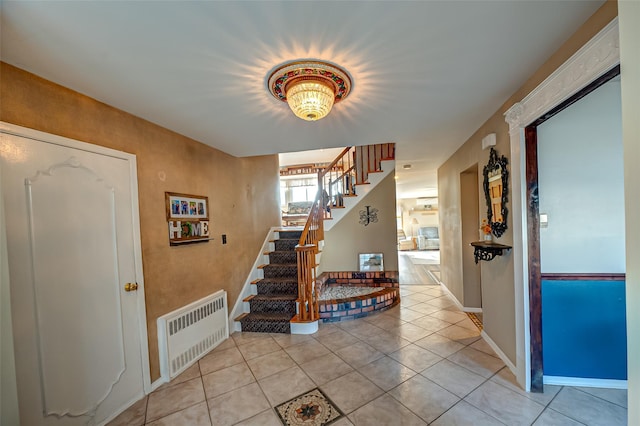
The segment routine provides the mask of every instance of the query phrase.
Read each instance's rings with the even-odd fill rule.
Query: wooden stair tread
[[[260,282],[261,281],[282,282],[296,282],[297,284],[297,277],[275,277],[271,278],[261,278],[256,280],[256,284]]]
[[[275,250],[271,251],[267,251],[263,252],[263,255],[268,255],[276,253],[292,253],[292,250]]]
[[[236,318],[235,317],[235,321],[240,321],[249,315],[249,313],[243,313]]]
[[[297,269],[297,263],[271,263],[261,266],[263,267],[258,269],[263,269],[268,266],[281,267],[296,267]]]

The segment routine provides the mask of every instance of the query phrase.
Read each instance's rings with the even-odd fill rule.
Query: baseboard
[[[163,378],[162,377],[151,383],[151,392],[153,392],[154,391],[167,382],[163,380]]]
[[[257,255],[253,265],[249,272],[242,289],[235,302],[233,307],[229,313],[229,320],[230,334],[234,331],[240,331],[240,323],[235,321],[236,316],[237,317],[247,310],[249,306],[248,302],[243,302],[243,299],[252,294],[251,287],[251,282],[258,278],[262,278],[263,272],[257,268],[258,266],[264,263],[265,252],[269,251],[270,241],[274,235],[281,227],[271,227],[264,240],[261,248]]]
[[[447,287],[443,282],[440,282],[441,287],[444,289],[447,294],[451,297],[455,304],[458,309],[464,312],[477,313],[483,313],[482,308],[468,307],[463,306],[455,296]]]
[[[426,271],[426,272],[429,277],[439,284],[442,285],[442,282],[429,270]]]
[[[484,330],[481,332],[481,336],[485,341],[494,351],[498,356],[500,358],[517,378],[517,371],[515,366],[513,363],[491,338]]]
[[[291,334],[312,334],[318,332],[318,325],[319,321],[314,321],[312,322],[291,322],[290,324],[291,330]]]
[[[605,379],[587,378],[568,377],[558,376],[551,376],[543,375],[543,384],[580,387],[593,387],[600,388],[623,389],[628,389],[628,381],[626,380]]]

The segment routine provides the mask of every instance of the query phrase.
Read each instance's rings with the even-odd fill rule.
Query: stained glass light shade
[[[297,117],[307,121],[316,121],[328,115],[334,104],[346,98],[351,91],[351,80],[346,71],[325,61],[292,61],[282,64],[268,75],[268,89],[273,96],[280,101],[287,102],[290,108]]]
[[[290,108],[296,116],[304,120],[311,121],[316,121],[328,115],[332,108],[335,95],[332,88],[320,81],[305,81],[303,80],[291,86],[287,91],[287,102]]]

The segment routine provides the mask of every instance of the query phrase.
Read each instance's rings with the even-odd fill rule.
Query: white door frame
[[[135,268],[135,279],[138,284],[137,295],[137,307],[140,343],[140,352],[144,393],[149,394],[152,389],[150,378],[146,311],[140,230],[140,221],[138,199],[137,163],[136,155],[72,139],[51,134],[20,126],[0,121],[0,133],[8,134],[49,143],[124,160],[128,162],[131,179],[130,180],[134,258]]]
[[[527,216],[526,181],[524,128],[542,115],[574,94],[601,75],[620,63],[618,21],[616,17],[538,86],[520,101],[511,106],[505,113],[505,120],[510,126],[510,145],[513,215],[513,240],[516,340],[516,377],[518,382],[527,392],[531,389],[531,373],[529,303]]]

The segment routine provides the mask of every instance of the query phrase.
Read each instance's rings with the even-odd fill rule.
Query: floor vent
[[[229,337],[227,295],[223,289],[213,294],[158,318],[157,323],[161,374],[164,380],[168,381],[187,369],[205,354]]]

